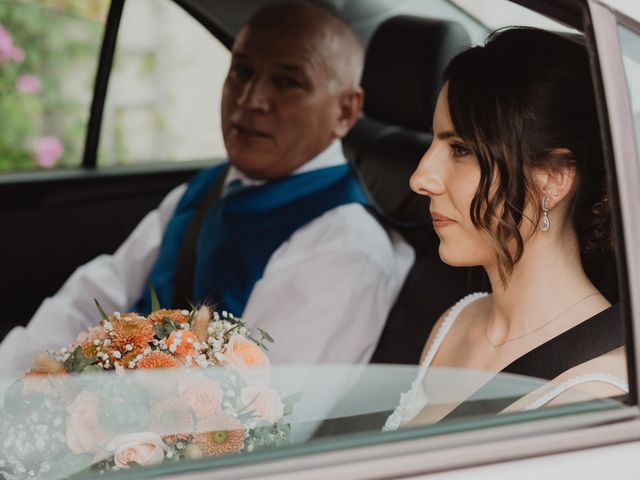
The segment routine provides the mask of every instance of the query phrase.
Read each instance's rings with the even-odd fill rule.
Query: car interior
[[[413,193],[408,187],[408,180],[431,141],[431,121],[445,66],[452,57],[471,43],[468,28],[453,20],[393,14],[393,9],[382,5],[365,19],[356,16],[363,5],[353,1],[344,15],[357,17],[358,34],[368,41],[362,83],[366,93],[364,112],[356,125],[343,142],[345,153],[366,189],[381,221],[400,232],[415,249],[416,260],[392,309],[372,361],[380,364],[393,360],[415,365],[432,326],[445,309],[467,293],[486,290],[488,284],[479,269],[449,267],[438,258],[437,237],[427,217],[428,199]],[[84,168],[70,172],[17,173],[0,176],[0,230],[4,232],[2,262],[11,278],[4,286],[7,314],[0,328],[0,338],[14,326],[26,323],[44,298],[53,294],[76,267],[102,253],[113,252],[144,215],[159,203],[170,189],[187,180],[206,165],[202,161],[144,167],[95,168],[95,163],[101,108],[114,46],[122,1],[114,1],[108,20],[87,137]],[[231,8],[224,19],[218,18],[220,2],[199,2],[182,0],[177,3],[202,23],[229,48],[235,31],[250,12],[249,6]],[[596,283],[617,299],[615,258],[608,258],[587,266]]]
[[[491,28],[463,10],[464,1],[434,0],[430,2],[383,0],[330,0],[362,40],[366,52],[362,83],[365,94],[364,109],[352,131],[342,140],[344,153],[368,195],[372,212],[381,224],[400,233],[415,250],[415,260],[394,303],[370,362],[376,364],[398,363],[417,366],[430,331],[445,310],[470,293],[488,291],[490,285],[481,267],[450,267],[441,260],[438,252],[439,240],[429,217],[429,199],[410,190],[409,179],[432,142],[432,118],[446,65],[459,52],[482,39]],[[128,0],[111,0],[92,90],[93,95],[87,127],[83,158],[80,167],[48,170],[0,173],[0,229],[3,247],[0,251],[0,265],[4,265],[5,279],[2,283],[4,318],[0,325],[0,340],[16,325],[26,325],[44,298],[52,296],[76,268],[99,255],[113,253],[145,215],[160,203],[167,193],[211,165],[225,160],[220,157],[129,165],[106,166],[99,163],[100,137],[110,76],[115,64],[119,28]],[[235,36],[251,13],[271,0],[232,2],[224,0],[165,0],[185,11],[230,51]],[[310,450],[292,448],[293,456],[323,451],[322,437],[337,436],[348,447],[352,435],[378,427],[390,413],[386,410],[318,419],[308,437]],[[587,275],[611,303],[626,302],[627,273],[622,238],[616,238],[617,252],[583,260]],[[413,439],[473,429],[482,438],[477,430],[489,424],[475,417],[468,424],[455,419],[428,432],[389,432],[390,439]],[[558,7],[564,0],[544,2],[547,10],[576,30],[583,30],[581,11]],[[367,388],[367,378],[359,378],[343,389],[347,393]],[[615,178],[608,174],[613,207],[620,209]],[[333,405],[334,411],[352,407],[353,399],[346,394],[344,402]],[[615,232],[621,232],[621,211],[614,211]],[[609,151],[604,154],[610,175],[613,162]],[[574,31],[566,35],[584,43],[583,35]],[[633,382],[630,397],[616,399],[634,403]],[[496,422],[508,425],[510,420],[508,413]],[[528,427],[524,424],[513,436],[521,435]],[[516,3],[524,5],[537,3],[523,0]],[[159,468],[149,474],[166,474]],[[375,457],[365,452],[367,463]],[[256,455],[256,462],[270,457]],[[595,78],[595,89],[600,91],[601,86]],[[389,369],[387,382],[395,373]]]

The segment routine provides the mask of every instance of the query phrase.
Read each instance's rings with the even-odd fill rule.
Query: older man
[[[149,293],[142,290],[148,279],[155,286],[164,307],[209,301],[245,319],[250,327],[261,327],[276,339],[270,354],[273,362],[366,362],[372,352],[387,315],[413,259],[413,251],[396,234],[387,232],[365,209],[366,200],[343,155],[340,141],[355,123],[364,101],[359,79],[362,68],[362,49],[353,32],[333,12],[311,3],[298,1],[273,4],[258,11],[237,36],[222,96],[222,130],[230,163],[203,171],[190,182],[170,192],[158,209],[148,214],[114,255],[104,255],[79,268],[55,296],[45,301],[26,328],[18,327],[10,332],[0,348],[0,367],[17,373],[28,367],[32,356],[44,347],[62,347],[98,320],[92,298],[96,297],[107,310],[149,310]]]

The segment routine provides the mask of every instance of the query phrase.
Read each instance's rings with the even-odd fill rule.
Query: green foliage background
[[[39,136],[56,135],[64,144],[64,153],[56,166],[76,166],[80,164],[91,95],[98,56],[109,0],[0,0],[0,23],[13,38],[14,46],[22,48],[25,52],[25,60],[19,63],[14,61],[0,63],[0,172],[27,170],[39,168],[33,156],[33,141]],[[35,75],[42,82],[42,92],[37,95],[17,91],[16,84],[19,77],[25,74]],[[75,75],[84,80],[80,92],[69,93],[64,83]]]

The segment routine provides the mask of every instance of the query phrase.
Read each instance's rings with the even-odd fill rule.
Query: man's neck
[[[344,164],[346,161],[342,148],[342,144],[340,140],[336,139],[324,150],[292,172],[290,175],[296,175],[320,169]],[[240,180],[243,185],[251,187],[264,184],[267,180],[252,178],[232,165],[225,181],[225,185],[235,180]]]

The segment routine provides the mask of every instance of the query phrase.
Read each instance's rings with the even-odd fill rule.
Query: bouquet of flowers
[[[241,320],[223,311],[221,315],[205,306],[189,311],[156,308],[146,317],[133,313],[107,315],[96,302],[102,316],[99,325],[81,333],[72,345],[36,358],[34,368],[7,390],[0,416],[0,474],[7,478],[59,478],[89,468],[101,473],[137,465],[144,466],[242,452],[286,444],[289,436],[289,426],[285,419],[299,395],[286,397],[270,386],[270,365],[264,342],[273,341],[266,332],[259,330],[257,339]]]

